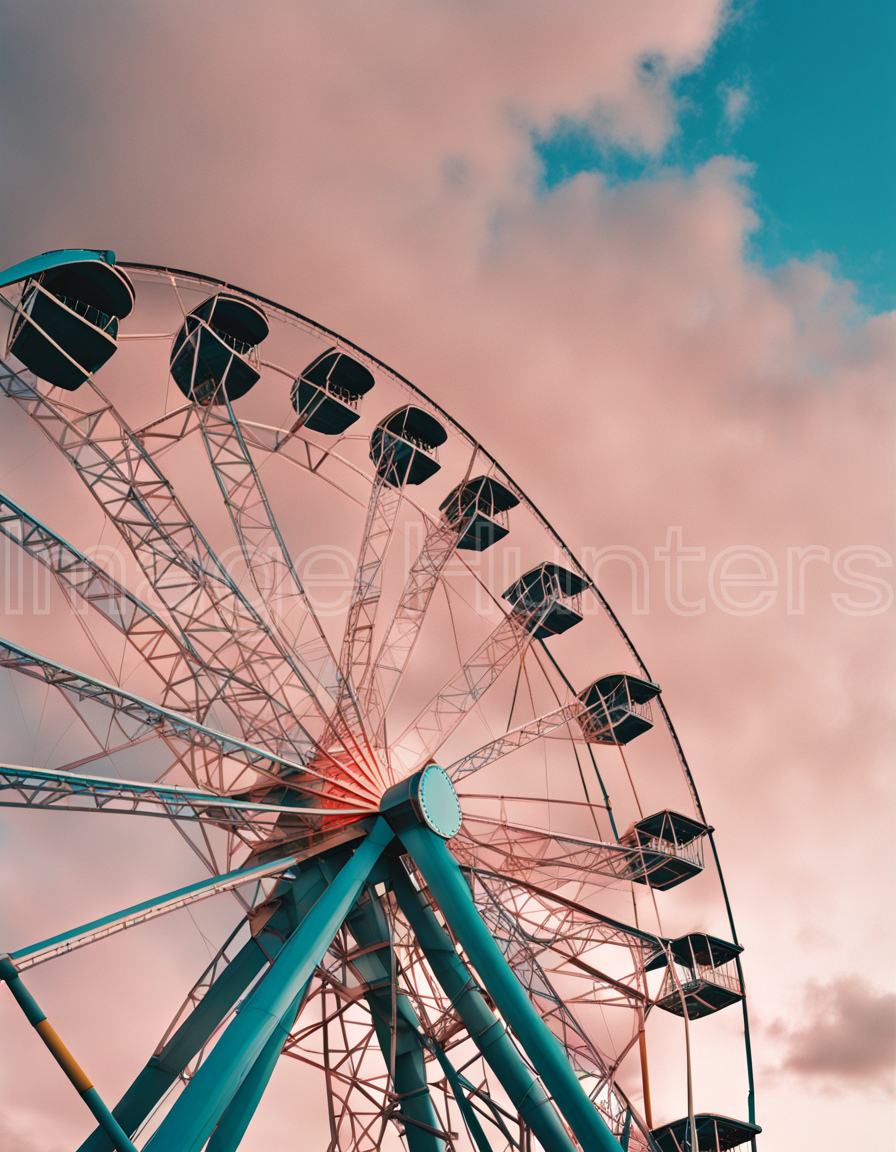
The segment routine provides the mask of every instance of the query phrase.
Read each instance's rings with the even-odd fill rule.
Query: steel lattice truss
[[[210,869],[209,878],[10,953],[18,972],[222,892],[237,896],[235,930],[190,990],[148,1064],[114,1112],[122,1137],[97,1128],[82,1152],[118,1147],[222,1152],[238,1146],[279,1057],[327,1109],[318,1146],[330,1152],[471,1149],[673,1148],[651,1119],[644,1037],[659,986],[678,980],[676,944],[662,929],[666,890],[701,871],[700,837],[710,834],[672,726],[661,724],[630,749],[623,721],[651,729],[650,711],[635,695],[651,679],[598,590],[541,514],[480,445],[419,391],[370,355],[290,310],[200,276],[127,265],[137,304],[118,329],[98,306],[73,312],[120,344],[108,364],[81,371],[80,345],[39,308],[68,308],[48,256],[6,278],[12,326],[0,380],[6,414],[43,433],[44,450],[70,464],[73,515],[40,517],[16,494],[0,494],[0,533],[26,588],[36,572],[53,581],[49,602],[78,627],[63,634],[78,663],[27,645],[29,612],[14,617],[18,633],[0,641],[0,667],[42,693],[44,725],[75,715],[79,739],[61,734],[48,764],[0,765],[0,807],[156,817],[182,835]],[[460,791],[459,828],[438,831],[419,791],[439,762]],[[690,1066],[652,1069],[662,1103],[695,1130]],[[48,374],[79,371],[84,383],[57,387],[32,369],[42,355]],[[60,254],[56,261],[93,269],[109,254]],[[252,1039],[247,1038],[255,1003],[270,1003]],[[557,1041],[567,1071],[550,1072]],[[309,944],[325,911],[333,923]]]

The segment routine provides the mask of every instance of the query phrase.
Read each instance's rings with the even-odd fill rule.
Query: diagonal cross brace
[[[529,999],[477,909],[465,878],[445,841],[458,829],[451,815],[450,782],[441,768],[432,765],[385,793],[380,806],[420,873],[449,927],[473,965],[504,1020],[508,1022],[584,1152],[620,1152],[621,1147],[581,1085],[562,1046]]]
[[[267,1043],[318,966],[386,845],[393,839],[393,832],[381,817],[281,951],[268,973],[248,996],[210,1054],[146,1146],[145,1152],[199,1152],[258,1060],[264,1057]]]

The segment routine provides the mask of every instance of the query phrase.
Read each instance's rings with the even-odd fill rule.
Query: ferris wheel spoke
[[[221,491],[250,576],[262,603],[270,605],[274,626],[281,631],[298,611],[299,621],[284,638],[292,663],[297,662],[310,679],[324,689],[330,705],[335,705],[335,716],[328,716],[329,708],[322,710],[315,697],[309,697],[308,720],[324,720],[327,732],[326,744],[344,748],[356,764],[367,764],[367,774],[377,777],[376,768],[356,736],[362,727],[354,692],[342,690],[336,661],[320,622],[302,586],[272,510],[241,429],[225,396],[227,417],[208,406],[200,418],[199,426],[206,453]],[[311,622],[313,635],[301,640],[302,625]],[[355,723],[348,723],[343,712],[346,706],[351,710]],[[315,717],[312,704],[321,715]]]
[[[337,665],[322,627],[304,591],[240,427],[227,400],[225,414],[208,405],[200,417],[201,436],[251,578],[262,603],[267,606],[274,622],[283,631],[291,652],[308,674],[335,700],[339,694]],[[303,625],[310,620],[315,634],[299,644]]]
[[[369,479],[366,471],[335,451],[331,446],[323,447],[300,435],[302,425],[298,424],[289,432],[275,426],[262,424],[256,421],[239,418],[238,422],[245,441],[250,448],[275,456],[291,465],[309,473],[319,476],[324,475],[324,464],[337,463],[360,478]],[[350,502],[363,509],[367,503],[328,475],[328,482]],[[355,437],[348,436],[349,441]]]
[[[163,704],[197,713],[208,708],[215,690],[197,670],[199,663],[197,653],[149,607],[111,576],[99,565],[5,494],[0,492],[0,532],[20,547],[26,554],[49,570],[76,611],[84,604],[94,609],[126,638],[161,682]]]
[[[604,915],[560,893],[548,890],[532,882],[504,876],[495,872],[477,868],[474,872],[495,899],[504,904],[529,936],[552,942],[563,941],[582,950],[597,943],[605,943],[628,949],[637,960],[637,969],[642,968],[645,958],[663,947],[662,937]]]
[[[522,659],[532,640],[532,631],[541,613],[540,611],[527,616],[508,614],[487,639],[392,744],[409,766],[422,765],[433,756],[440,746],[463,720],[509,664],[516,658]]]
[[[262,865],[239,869],[201,881],[129,907],[10,953],[19,970],[25,970],[143,923],[213,896],[245,886],[281,876],[295,865],[297,858],[293,856]]]
[[[340,657],[340,667],[346,684],[358,691],[367,674],[372,656],[373,635],[381,594],[382,566],[392,538],[402,500],[402,489],[387,482],[384,476],[378,475],[373,483],[353,582],[352,596],[346,622]]]
[[[371,804],[370,795],[350,782],[329,780],[326,774],[300,765],[272,753],[216,731],[190,718],[149,702],[138,696],[44,658],[8,641],[0,640],[0,666],[10,668],[59,690],[79,714],[93,702],[109,710],[109,726],[129,740],[153,732],[176,750],[177,757],[197,783],[213,783],[223,791],[236,782],[226,776],[249,771],[274,779],[299,791],[318,795],[325,789],[331,797],[342,793]]]
[[[586,708],[580,701],[574,701],[508,732],[451,764],[446,770],[453,782],[481,769],[533,741],[551,733],[577,719]]]
[[[444,519],[429,526],[420,552],[409,572],[399,601],[395,608],[374,662],[369,669],[361,694],[366,713],[370,718],[370,727],[375,731],[377,743],[381,746],[385,743],[384,722],[416,643],[434,592],[447,565],[453,556],[469,520],[455,526]]]
[[[457,838],[456,854],[467,857],[467,863],[478,861],[486,866],[497,865],[491,869],[524,879],[533,879],[541,875],[544,881],[561,885],[585,875],[592,884],[596,875],[611,883],[643,876],[638,850],[620,845],[552,832],[500,818],[465,815],[462,834]]]
[[[90,412],[47,398],[20,375],[9,371],[0,378],[0,388],[17,401],[68,458],[134,554],[154,590],[182,632],[211,667],[222,672],[225,683],[235,675],[256,686],[254,698],[242,691],[234,695],[240,716],[247,720],[253,738],[262,733],[302,756],[318,742],[295,720],[316,698],[283,647],[277,643],[232,580],[174,494],[169,483],[137,437],[128,429],[111,404],[96,390],[102,406]]]
[[[237,829],[273,844],[277,822],[284,816],[298,827],[305,823],[310,831],[325,821],[329,828],[340,817],[369,815],[369,809],[344,807],[299,807],[259,803],[178,786],[122,780],[70,771],[64,771],[0,764],[0,807],[15,807],[141,815],[208,824],[213,827]]]
[[[548,968],[587,977],[591,983],[584,1002],[616,1002],[620,996],[631,1004],[643,1006],[647,999],[645,992],[636,986],[642,973],[645,942],[639,938],[634,946],[624,927],[592,914],[554,894],[528,885],[523,886],[524,898],[518,901],[508,890],[508,878],[504,877],[499,891],[502,903],[511,909],[537,955]],[[596,948],[607,944],[614,945],[636,955],[637,961],[631,975],[623,978],[608,975],[583,958]]]
[[[181,443],[199,430],[199,415],[195,404],[189,401],[134,429],[134,435],[145,445],[153,444],[152,456],[157,459],[169,448]]]

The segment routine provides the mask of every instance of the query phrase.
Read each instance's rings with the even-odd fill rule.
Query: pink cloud
[[[859,1084],[870,1066],[855,1026],[879,1003],[830,974],[862,970],[872,985],[890,981],[886,877],[890,875],[892,612],[877,617],[844,616],[830,600],[843,587],[829,560],[807,568],[806,612],[787,612],[787,548],[868,544],[896,555],[892,530],[893,316],[867,317],[824,258],[763,271],[746,256],[757,218],[746,165],[721,156],[690,174],[669,168],[654,179],[611,187],[589,174],[538,196],[528,133],[566,115],[587,117],[631,147],[658,150],[676,122],[667,84],[645,85],[638,62],[661,53],[671,75],[699,61],[725,18],[717,2],[413,5],[392,0],[368,10],[346,4],[256,4],[28,5],[7,14],[21,51],[6,66],[17,95],[8,126],[7,205],[0,243],[8,263],[41,249],[81,242],[115,246],[123,258],[163,262],[230,278],[330,324],[404,372],[483,440],[578,550],[621,543],[642,553],[650,569],[650,613],[631,618],[629,569],[607,564],[601,578],[667,696],[719,837],[744,941],[746,973],[763,1018],[782,1016],[811,979],[828,981],[829,1020],[811,993],[801,1025],[788,1026],[786,1063],[795,1072],[824,1072],[819,1044],[836,1042],[845,1082]],[[68,1020],[113,1092],[166,1026],[166,1004],[146,957],[131,943],[37,986],[61,1006],[92,969],[113,987],[110,1019],[134,1008],[117,972],[155,990],[133,1036],[112,1040],[83,1005]],[[708,585],[710,561],[719,550],[741,543],[763,549],[776,563],[781,583],[773,607],[753,619],[727,615],[713,604]],[[12,846],[40,870],[10,904],[11,927],[25,940],[56,874],[70,866],[68,845],[47,827],[29,845],[18,820]],[[134,874],[109,880],[98,861],[87,897],[98,914],[178,883],[173,864],[160,871],[148,838],[133,845]],[[687,596],[708,602],[705,615],[679,618],[666,607],[655,552],[675,524],[708,558],[687,568]],[[782,1148],[803,1135],[783,1088],[769,1075],[764,1099]],[[39,1116],[46,1069],[40,1054],[21,1058],[13,1091]],[[173,928],[156,939],[175,955],[165,975],[186,985],[203,958]],[[16,485],[34,482],[10,424],[5,439]],[[844,1112],[857,1144],[880,1120],[871,1106],[862,1121]],[[60,1112],[71,1133],[84,1128],[76,1102]],[[812,928],[833,922],[849,928],[823,940]],[[80,917],[53,903],[59,928]]]
[[[803,1079],[836,1091],[844,1086],[862,1085],[883,1087],[892,1093],[894,1072],[896,1068],[896,994],[879,992],[859,975],[842,976],[825,984],[811,982],[806,990],[801,1024],[778,1020],[769,1029],[784,1047],[783,1070]]]

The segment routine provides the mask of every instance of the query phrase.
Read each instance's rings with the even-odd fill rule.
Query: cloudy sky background
[[[375,5],[345,0],[111,0],[1,3],[0,265],[63,245],[111,247],[122,257],[217,275],[295,307],[394,365],[480,438],[585,560],[609,545],[638,550],[650,564],[649,612],[635,615],[625,565],[604,564],[600,579],[659,683],[686,747],[719,842],[742,939],[751,994],[763,1150],[885,1145],[893,1130],[893,581],[894,182],[892,53],[896,20],[887,2],[761,3],[727,6],[714,0],[382,1]],[[0,1119],[8,1147],[57,1152],[81,1130],[81,1115],[43,1059],[24,1055],[34,1039],[8,1018],[17,1048]],[[0,844],[0,868],[17,932],[34,906],[53,907],[53,869],[14,819]],[[761,548],[779,588],[765,612],[738,616],[709,578],[713,559],[726,548]],[[684,566],[684,599],[700,608],[690,614],[666,594],[660,549],[678,526],[684,546],[705,551]],[[77,1049],[102,1089],[118,1077],[96,1027]],[[806,565],[805,599],[787,593],[788,550],[813,546],[831,557]],[[88,964],[68,968],[68,988],[38,979],[62,1023]],[[97,912],[129,903],[119,878],[93,873]],[[4,487],[23,482],[28,460],[14,455],[0,470]],[[58,1088],[58,1127],[43,1133],[37,1120]],[[159,891],[180,881],[174,859],[158,862]],[[158,1038],[154,1017],[145,1026],[147,1052]],[[72,919],[61,907],[48,931]]]

